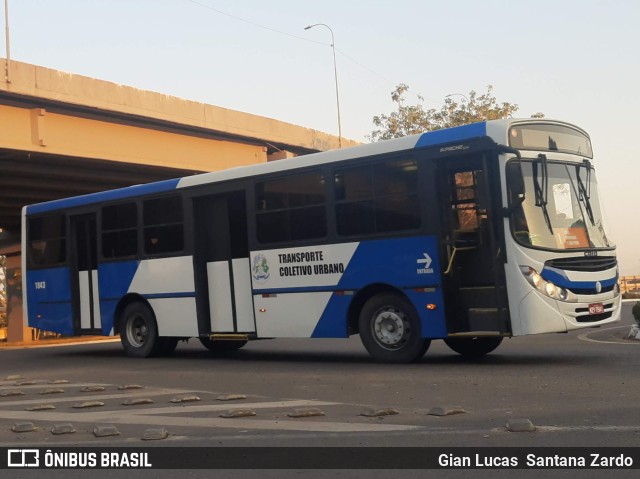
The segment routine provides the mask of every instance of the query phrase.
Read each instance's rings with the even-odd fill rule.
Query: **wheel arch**
[[[347,313],[348,327],[349,334],[359,334],[359,321],[360,313],[366,302],[371,298],[380,293],[395,293],[410,301],[406,294],[401,289],[385,283],[373,283],[359,290],[355,295],[350,305]]]
[[[127,306],[131,304],[136,302],[140,302],[149,308],[155,319],[155,314],[153,309],[150,303],[141,295],[137,293],[130,293],[121,298],[116,308],[114,315],[114,334],[120,333],[120,330],[122,315]]]

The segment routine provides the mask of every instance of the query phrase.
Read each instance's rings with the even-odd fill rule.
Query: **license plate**
[[[589,305],[589,314],[593,315],[596,314],[600,314],[604,313],[604,305],[601,303],[595,303]]]

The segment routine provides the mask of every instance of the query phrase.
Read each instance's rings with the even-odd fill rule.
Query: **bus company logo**
[[[266,258],[263,254],[259,254],[254,257],[253,262],[253,277],[256,281],[261,283],[267,281],[270,275],[269,271],[270,269]]]
[[[460,151],[464,151],[469,149],[470,147],[469,146],[464,144],[459,144],[461,145],[457,145],[440,148],[440,152],[446,153],[444,152]]]
[[[40,463],[39,457],[40,451],[37,449],[8,449],[7,454],[7,466],[11,468],[24,468],[39,467]]]

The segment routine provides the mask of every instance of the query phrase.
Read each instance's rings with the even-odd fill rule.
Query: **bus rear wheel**
[[[444,340],[448,347],[454,351],[466,357],[481,357],[493,351],[501,344],[503,337],[496,336],[498,337],[464,337],[448,338]]]
[[[121,342],[127,355],[131,357],[142,358],[169,355],[176,349],[178,338],[162,338],[158,336],[158,329],[154,313],[147,305],[141,302],[135,302],[127,305],[122,314],[120,322],[120,332]]]
[[[214,341],[209,338],[205,337],[200,337],[199,339],[203,346],[204,346],[211,352],[215,354],[220,354],[232,352],[237,350],[243,347],[248,342],[245,340],[222,340]]]
[[[372,297],[364,304],[359,317],[359,331],[362,343],[373,358],[378,362],[393,363],[407,363],[415,361],[422,357],[430,345],[430,341],[421,337],[421,330],[419,318],[412,304],[404,297],[395,293],[381,293]]]

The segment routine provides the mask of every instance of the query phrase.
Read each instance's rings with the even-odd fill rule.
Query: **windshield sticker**
[[[567,228],[553,228],[558,248],[570,249],[583,248],[589,248],[589,243],[587,233],[585,229],[580,227],[571,227]]]

